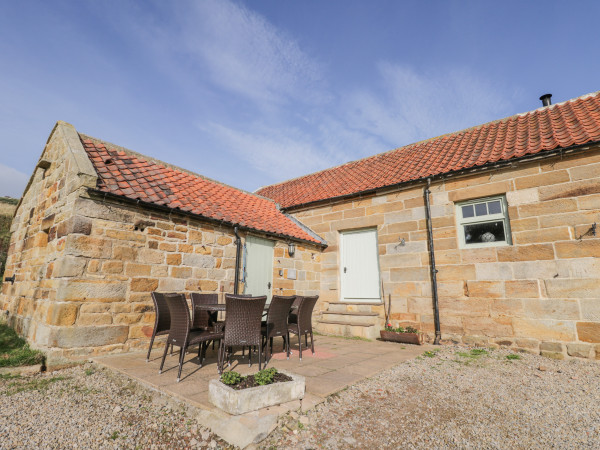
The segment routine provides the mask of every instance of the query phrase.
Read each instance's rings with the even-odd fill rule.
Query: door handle
[[[268,282],[268,289],[271,289],[271,282]]]
[[[347,271],[347,267],[344,267],[344,270],[343,270],[345,274]]]

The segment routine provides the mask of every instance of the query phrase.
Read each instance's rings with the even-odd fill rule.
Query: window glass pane
[[[500,200],[495,200],[497,201],[488,202],[488,208],[489,214],[498,214],[502,213],[501,203]]]
[[[467,206],[462,206],[462,212],[463,218],[467,218],[474,217],[474,214],[473,205],[465,205]]]
[[[465,241],[466,244],[473,244],[495,242],[502,242],[506,241],[504,227],[504,221],[497,221],[493,222],[464,225]]]
[[[487,210],[486,203],[482,203],[478,204],[475,204],[475,211],[477,216],[480,216],[487,215]]]

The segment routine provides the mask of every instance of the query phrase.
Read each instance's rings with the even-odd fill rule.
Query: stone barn
[[[0,305],[15,328],[38,347],[69,355],[122,351],[146,345],[153,321],[150,291],[192,291],[303,294],[320,294],[314,321],[322,333],[376,338],[386,319],[394,326],[415,326],[432,342],[459,342],[489,346],[502,345],[559,358],[580,357],[600,359],[600,153],[600,92],[552,105],[548,101],[539,109],[424,141],[263,188],[253,195],[79,133],[70,124],[57,123],[17,210],[5,275],[15,280],[4,284]]]
[[[328,333],[376,337],[386,315],[381,300],[391,301],[390,322],[394,325],[412,325],[424,331],[429,338],[487,345],[507,345],[560,358],[568,356],[600,358],[600,128],[600,93],[596,93],[411,145],[261,189],[257,192],[278,202],[282,208],[323,237],[328,245],[321,257],[320,331]]]
[[[292,217],[281,212],[272,200],[224,185],[193,173],[78,133],[72,125],[59,121],[51,134],[15,213],[5,276],[11,280],[3,283],[0,305],[13,327],[36,347],[60,356],[72,356],[127,351],[147,344],[153,328],[154,314],[150,291],[234,293],[236,279],[238,292],[257,294],[315,294],[319,292],[320,252],[325,242]]]

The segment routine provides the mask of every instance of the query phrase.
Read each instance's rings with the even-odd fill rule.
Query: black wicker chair
[[[302,335],[305,335],[306,347],[308,347],[308,334],[310,334],[311,340],[311,350],[314,355],[314,342],[312,326],[312,313],[319,296],[307,296],[302,299],[298,308],[297,317],[297,323],[290,323],[288,326],[288,333],[298,334],[299,350],[299,357],[302,361]],[[288,340],[289,342],[289,335]]]
[[[155,322],[153,332],[151,338],[146,361],[147,362],[149,361],[151,350],[156,336],[159,336],[168,334],[171,326],[171,319],[170,312],[164,297],[164,293],[152,292],[151,295],[155,308]]]
[[[238,346],[247,347],[258,346],[259,352],[259,371],[262,367],[261,330],[261,320],[266,300],[266,296],[254,297],[244,297],[226,294],[226,309],[224,338],[221,341],[219,349],[219,372],[222,373],[224,365],[225,355],[225,350]],[[250,366],[252,352],[249,351],[248,360]]]
[[[197,309],[195,305],[207,305],[218,304],[218,293],[191,293],[192,315],[192,323],[191,327],[192,331],[201,330],[213,330],[214,326],[217,322],[216,319],[217,313],[210,313],[209,311]],[[215,343],[213,340],[212,345],[213,351],[214,349]]]
[[[191,293],[192,315],[192,321],[191,330],[207,330],[213,328],[213,322],[211,312],[204,310],[196,309],[196,305],[207,305],[218,304],[218,293]]]
[[[288,323],[292,324],[293,323],[297,323],[297,317],[298,309],[304,297],[302,296],[298,296],[297,294],[296,298],[293,303],[290,311],[288,319]]]
[[[187,348],[191,345],[199,344],[198,355],[201,368],[208,341],[219,339],[223,338],[223,333],[219,331],[207,330],[196,330],[192,331],[190,328],[190,314],[185,295],[181,294],[165,294],[164,296],[170,312],[171,320],[171,325],[159,371],[161,374],[169,345],[180,347],[179,364],[177,382],[180,382],[182,367]]]
[[[289,359],[288,325],[288,317],[292,304],[295,300],[297,296],[280,296],[274,295],[269,306],[266,319],[261,326],[261,333],[265,341],[266,350],[265,353],[265,366],[267,363],[267,354],[269,361],[272,355],[273,337],[282,337],[284,341],[284,348]]]

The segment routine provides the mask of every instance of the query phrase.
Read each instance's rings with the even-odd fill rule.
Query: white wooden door
[[[245,284],[244,293],[258,296],[266,295],[269,303],[272,295],[273,269],[273,247],[276,242],[252,236],[247,236],[246,241],[246,253],[247,251],[246,263]]]
[[[341,289],[343,301],[370,302],[380,302],[380,281],[378,259],[377,236],[376,229],[342,232],[341,237]]]

